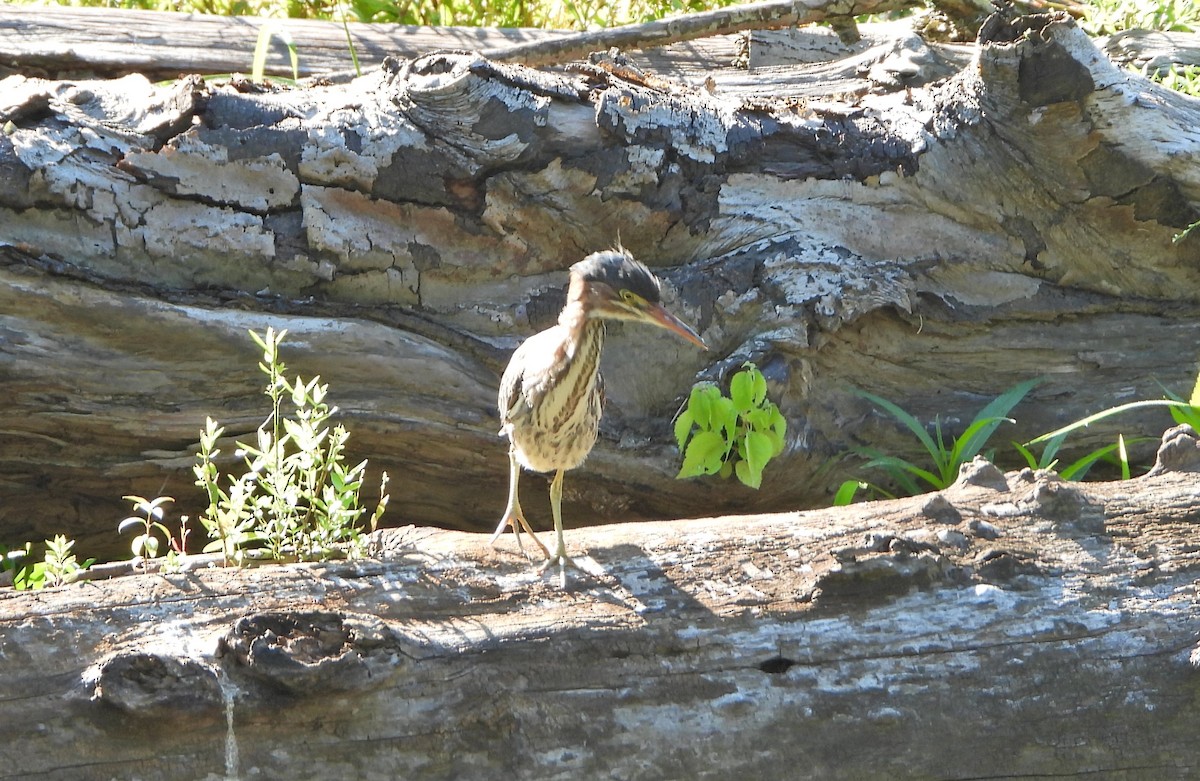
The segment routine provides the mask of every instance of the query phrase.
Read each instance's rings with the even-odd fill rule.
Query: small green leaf
[[[756,406],[762,406],[766,398],[767,388],[766,381],[764,376],[754,363],[746,362],[746,371],[750,374],[753,384],[753,404]]]
[[[1129,480],[1131,475],[1126,443],[1123,434],[1118,434],[1118,456],[1123,480]]]
[[[693,428],[694,418],[689,408],[685,409],[677,417],[674,424],[674,433],[678,448],[683,451],[689,438]]]
[[[724,432],[726,439],[731,439],[738,423],[738,412],[731,400],[723,396],[719,396],[712,401],[711,410],[711,430],[715,431],[720,430]]]
[[[881,407],[903,425],[918,438],[922,445],[931,456],[936,457],[941,451],[924,427],[915,417],[894,403],[874,394],[860,390],[854,390],[855,394]]]
[[[948,461],[956,475],[959,464],[965,463],[973,459],[985,445],[990,435],[980,436],[986,431],[993,431],[1002,422],[1015,423],[1011,418],[977,418],[956,441],[948,454]]]
[[[867,488],[867,483],[854,479],[843,481],[835,495],[833,503],[834,506],[849,506],[853,501],[855,496],[859,490]]]
[[[743,414],[743,419],[751,430],[764,431],[770,427],[771,417],[770,410],[760,407],[751,410]]]
[[[761,471],[757,471],[752,468],[747,461],[738,461],[735,467],[735,472],[740,482],[749,487],[757,490],[761,484]]]
[[[746,460],[751,470],[759,475],[761,481],[761,474],[772,455],[774,446],[769,436],[760,432],[752,431],[747,433],[745,441]]]
[[[676,478],[684,478],[707,474],[713,474],[719,471],[726,449],[725,440],[720,435],[710,431],[700,431],[693,437],[685,452],[683,464]]]
[[[145,522],[142,518],[132,516],[124,519],[119,523],[118,529],[118,533],[121,534],[134,527],[143,526]]]
[[[294,384],[289,387],[291,394],[293,404],[298,408],[305,406],[307,398],[307,388],[303,385],[301,375],[297,375]]]
[[[1032,389],[1042,382],[1042,378],[1035,378],[1015,384],[994,399],[977,413],[968,429],[971,433],[970,437],[965,434],[959,439],[966,440],[962,445],[961,452],[965,454],[964,460],[969,460],[982,450],[986,442],[994,433],[1001,423],[1009,420],[1008,414]],[[987,420],[986,424],[977,428],[975,424]]]
[[[755,408],[754,395],[754,381],[750,371],[745,370],[735,373],[730,381],[730,399],[735,408],[740,412],[747,412]]]
[[[711,431],[712,402],[714,386],[710,383],[701,383],[694,386],[690,394],[687,409],[692,414],[695,424],[703,431]]]
[[[787,423],[786,419],[775,405],[771,403],[770,408],[772,413],[770,425],[770,429],[775,445],[774,456],[779,455],[784,449],[786,442]]]
[[[1009,442],[1015,448],[1025,461],[1027,465],[1030,469],[1039,469],[1038,459],[1030,449],[1014,441]]]

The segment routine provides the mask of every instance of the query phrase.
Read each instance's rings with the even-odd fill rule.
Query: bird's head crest
[[[614,291],[628,290],[651,303],[659,303],[661,299],[661,283],[647,267],[633,258],[632,254],[619,246],[614,249],[593,253],[571,267],[571,272],[586,282],[598,282],[606,284]]]

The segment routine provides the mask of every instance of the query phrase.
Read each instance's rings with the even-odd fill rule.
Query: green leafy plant
[[[34,590],[61,585],[72,582],[96,561],[92,557],[80,563],[72,550],[76,541],[68,539],[63,535],[57,535],[52,539],[43,541],[44,551],[41,561],[30,561],[33,556],[33,543],[27,542],[20,548],[11,549],[0,545],[0,571],[10,574],[15,590]]]
[[[192,469],[197,477],[196,484],[205,490],[209,503],[200,521],[212,541],[204,548],[204,552],[220,551],[226,564],[234,563],[241,564],[243,550],[264,537],[255,530],[256,520],[253,505],[252,474],[248,473],[236,478],[230,477],[229,491],[220,488],[220,473],[215,461],[221,451],[215,446],[226,430],[210,418],[206,418],[205,429],[200,433],[198,462]]]
[[[1141,72],[1150,78],[1168,88],[1195,97],[1200,97],[1200,65],[1181,65],[1171,64],[1167,69],[1150,72],[1146,68]]]
[[[363,554],[367,542],[359,521],[365,511],[359,500],[367,461],[349,467],[343,462],[349,434],[342,425],[328,426],[337,409],[325,403],[328,386],[320,383],[318,377],[305,382],[299,377],[290,382],[285,375],[286,368],[279,357],[279,346],[287,332],[268,329],[264,335],[250,334],[263,353],[259,368],[268,378],[265,392],[271,402],[271,412],[258,429],[255,444],[235,443],[247,470],[239,476],[228,476],[228,489],[222,488],[216,458],[220,452],[216,445],[225,430],[210,418],[201,434],[198,462],[194,467],[198,485],[204,489],[210,502],[201,521],[213,540],[205,550],[221,551],[227,562],[243,563],[247,548],[262,548],[271,559],[324,559],[342,555],[355,556]],[[368,521],[369,530],[375,530],[388,502],[386,472],[381,478],[380,499]]]
[[[134,564],[158,557],[160,545],[159,534],[169,547],[167,554],[169,564],[174,564],[177,558],[186,555],[186,545],[189,532],[187,516],[181,516],[178,536],[174,535],[165,524],[163,505],[175,501],[172,497],[158,497],[152,500],[134,495],[128,495],[123,498],[132,503],[135,513],[140,513],[125,518],[118,524],[118,533],[122,534],[131,529],[140,528],[140,533],[135,536],[131,543]]]
[[[1200,11],[1191,0],[1157,0],[1150,2],[1143,0],[1092,0],[1081,7],[1086,13],[1081,25],[1092,36],[1111,34],[1121,30],[1134,29],[1186,32],[1194,32],[1200,25]]]
[[[0,545],[0,572],[8,573],[14,588],[21,590],[40,588],[44,578],[44,562],[36,565],[23,564],[32,554],[33,542],[26,542],[21,548],[10,548]]]
[[[674,434],[684,459],[677,478],[717,474],[725,479],[734,473],[743,484],[756,489],[760,487],[764,468],[771,459],[783,451],[786,433],[786,421],[775,404],[767,399],[766,379],[753,363],[748,362],[730,379],[730,395],[726,398],[715,383],[700,383],[692,389],[686,407],[675,420]]]
[[[45,540],[46,549],[42,565],[42,585],[52,587],[72,582],[90,566],[96,561],[93,557],[82,562],[78,561],[76,555],[72,552],[75,542],[60,534],[55,536],[52,540]]]
[[[1032,379],[1012,386],[980,410],[959,436],[947,440],[939,417],[934,419],[932,435],[920,421],[897,405],[879,396],[860,390],[854,392],[886,411],[914,435],[929,456],[931,462],[928,468],[897,456],[887,455],[874,448],[857,448],[856,452],[869,459],[863,468],[880,468],[909,496],[928,490],[941,490],[952,484],[957,478],[961,466],[981,453],[1001,424],[1014,421],[1006,415],[1042,380]],[[849,504],[861,488],[874,488],[879,494],[890,495],[878,487],[858,479],[843,482],[835,495],[835,505]]]
[[[413,0],[399,4],[393,0],[348,0],[350,9],[357,21],[392,24],[421,25],[507,27],[539,27],[549,29],[588,29],[650,20],[687,11],[699,11],[732,4],[737,0],[629,0],[617,3],[600,0],[521,0],[517,2],[489,2],[485,0]],[[59,0],[59,4],[147,9],[193,13],[301,18],[335,19],[341,0]]]

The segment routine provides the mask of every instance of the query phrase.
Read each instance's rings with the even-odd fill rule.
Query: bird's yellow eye
[[[632,305],[636,304],[639,297],[636,293],[627,289],[622,289],[619,294],[623,302]]]

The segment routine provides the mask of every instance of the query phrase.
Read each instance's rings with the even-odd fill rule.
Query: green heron
[[[666,329],[707,350],[697,333],[660,304],[660,281],[626,250],[618,249],[594,253],[571,267],[567,300],[556,325],[529,338],[516,349],[503,375],[498,393],[498,406],[502,422],[501,434],[509,439],[510,476],[508,505],[491,541],[493,545],[508,525],[512,527],[519,548],[524,552],[519,532],[526,530],[548,558],[541,572],[558,563],[561,583],[565,586],[567,567],[578,568],[566,553],[560,508],[564,472],[582,464],[595,444],[604,401],[602,381],[598,372],[605,331],[604,320],[622,320],[649,323]],[[550,485],[550,500],[558,547],[552,556],[527,523],[518,499],[518,484],[521,466],[537,472],[555,472]]]

